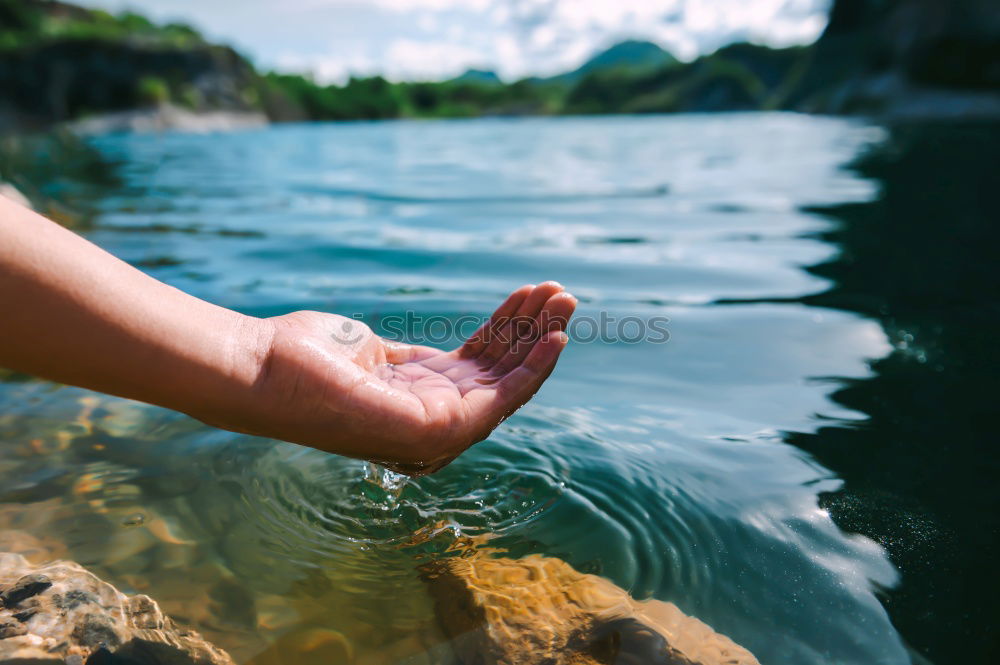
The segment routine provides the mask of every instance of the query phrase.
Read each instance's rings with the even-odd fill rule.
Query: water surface
[[[364,464],[291,445],[214,430],[173,412],[38,381],[0,382],[0,527],[28,531],[127,591],[148,593],[243,662],[304,661],[288,646],[307,633],[341,646],[343,663],[445,663],[447,649],[416,568],[429,558],[477,548],[558,556],[582,571],[604,575],[639,598],[667,599],[747,647],[765,664],[952,662],[957,649],[984,656],[993,637],[974,621],[963,638],[946,583],[982,560],[945,559],[974,529],[955,521],[935,495],[892,478],[924,478],[899,463],[901,432],[915,433],[916,456],[950,431],[964,464],[975,430],[953,423],[923,431],[931,405],[897,400],[900,382],[916,394],[943,373],[961,395],[968,376],[929,346],[939,313],[902,298],[891,273],[908,268],[909,284],[924,279],[920,259],[945,245],[909,240],[900,216],[931,214],[909,185],[889,193],[884,156],[908,137],[861,121],[782,114],[322,124],[215,135],[107,136],[92,141],[121,179],[99,197],[90,239],[155,276],[206,299],[262,317],[308,308],[359,316],[375,326],[405,312],[451,320],[484,314],[517,285],[555,278],[581,297],[581,317],[667,317],[668,342],[591,339],[582,326],[542,393],[498,431],[440,473],[407,483],[397,499],[364,481]],[[908,554],[953,568],[910,577]],[[988,281],[960,278],[942,288],[941,302],[951,303],[966,280],[985,293]],[[969,203],[965,226],[978,229],[986,209]],[[947,195],[974,198],[967,173]],[[979,527],[981,543],[995,542],[995,517]],[[988,274],[983,248],[965,268]]]

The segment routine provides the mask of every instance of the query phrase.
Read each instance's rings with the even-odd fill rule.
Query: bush
[[[136,85],[136,97],[140,104],[158,106],[167,103],[171,98],[169,85],[161,78],[153,76],[148,76],[140,78]]]

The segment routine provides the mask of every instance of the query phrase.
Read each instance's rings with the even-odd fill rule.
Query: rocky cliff
[[[257,102],[256,75],[247,62],[229,48],[207,45],[186,49],[112,42],[99,39],[86,38],[61,40],[5,53],[0,61],[0,114],[16,120],[20,126],[42,126],[92,113],[123,110],[165,103],[173,99],[183,100],[185,105],[198,110],[216,110],[253,111]]]
[[[1000,3],[990,0],[834,0],[827,28],[812,49],[810,65],[790,102],[792,107],[804,110],[837,113],[885,113],[891,115],[1000,115]]]
[[[208,43],[197,31],[183,24],[154,24],[138,14],[125,13],[114,16],[105,12],[47,0],[0,0],[0,128],[34,129],[47,127],[55,123],[106,113],[171,106],[195,113],[217,112],[244,113],[259,112],[266,100],[280,108],[280,103],[249,62],[230,47]]]

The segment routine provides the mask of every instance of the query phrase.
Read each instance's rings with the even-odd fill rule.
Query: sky
[[[179,20],[192,24],[213,40],[233,45],[262,68],[309,73],[322,82],[343,82],[350,75],[381,74],[392,80],[437,80],[453,77],[470,68],[490,69],[509,81],[531,75],[550,75],[573,69],[596,52],[626,38],[646,39],[657,43],[684,61],[735,41],[751,41],[777,47],[814,42],[824,28],[830,0],[212,0],[76,0],[82,4],[117,11],[130,8],[158,20]]]

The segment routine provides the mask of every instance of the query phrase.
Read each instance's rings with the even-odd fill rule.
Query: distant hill
[[[571,75],[584,71],[568,90],[559,113],[602,114],[785,109],[817,113],[860,114],[895,117],[999,117],[1000,108],[1000,3],[995,0],[953,0],[929,3],[924,0],[832,0],[829,24],[815,45],[777,49],[746,43],[731,44],[691,62],[641,69],[608,67],[620,45],[598,55]]]
[[[496,73],[490,70],[468,69],[467,71],[451,80],[451,82],[458,83],[475,83],[493,85],[501,85],[502,81]]]
[[[808,59],[808,49],[804,47],[777,49],[743,43],[730,45],[688,63],[641,70],[594,69],[572,86],[565,97],[562,112],[582,114],[650,113],[772,109],[783,108],[789,86],[793,84],[797,73]]]
[[[580,67],[573,71],[563,75],[564,77],[579,78],[595,70],[616,68],[637,69],[651,69],[665,66],[677,62],[673,56],[655,43],[645,41],[627,40],[614,45],[607,49],[596,54]]]
[[[573,85],[593,72],[610,71],[636,73],[659,69],[678,62],[671,54],[656,44],[648,41],[626,40],[597,53],[575,70],[547,78],[534,77],[528,80],[534,83],[555,83]]]
[[[995,0],[951,0],[935,4],[924,0],[832,0],[830,22],[815,45],[778,49],[747,43],[732,44],[683,64],[654,42],[627,40],[600,51],[572,71],[546,78],[529,78],[506,85],[492,70],[472,69],[451,80],[439,82],[391,82],[379,76],[351,79],[343,85],[330,85],[296,73],[262,73],[233,48],[212,43],[186,24],[153,22],[130,11],[115,14],[52,0],[0,0],[0,131],[40,128],[85,117],[141,109],[155,114],[178,106],[191,114],[265,114],[272,122],[423,117],[637,113],[783,109],[827,113],[858,113],[900,116],[927,115],[1000,116],[1000,4]]]

